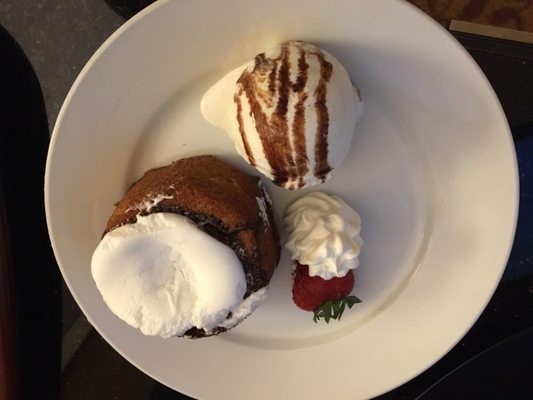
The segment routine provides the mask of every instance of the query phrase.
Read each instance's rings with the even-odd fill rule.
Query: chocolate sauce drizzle
[[[245,70],[237,81],[239,89],[234,97],[237,108],[237,119],[241,136],[246,154],[251,165],[256,165],[256,161],[248,140],[243,121],[242,95],[245,94],[250,108],[250,115],[253,119],[266,157],[270,166],[275,184],[291,189],[305,186],[304,176],[309,172],[309,162],[305,131],[306,111],[305,103],[310,95],[314,96],[314,107],[309,109],[316,111],[317,121],[314,150],[315,162],[313,172],[315,176],[323,181],[332,169],[328,162],[328,144],[329,116],[326,99],[327,87],[332,75],[332,64],[326,60],[324,54],[318,49],[310,52],[296,42],[286,42],[281,45],[281,54],[275,58],[267,58],[263,52],[256,56],[253,71]],[[305,90],[308,79],[309,68],[308,59],[311,55],[318,60],[320,67],[320,77],[316,88],[312,94]],[[297,64],[297,75],[294,83],[290,78],[291,65],[290,59],[291,48],[297,48],[299,52]],[[294,118],[291,125],[292,135],[291,137],[287,117],[290,96],[294,93],[298,99],[294,107]],[[259,100],[274,110],[269,119]],[[260,87],[260,83],[268,82],[266,91]],[[277,94],[277,101],[274,106],[273,101]]]
[[[298,61],[298,75],[296,83],[292,87],[293,91],[298,93],[298,101],[295,106],[295,112],[294,119],[292,124],[294,153],[296,166],[297,166],[298,178],[297,186],[301,189],[305,184],[303,177],[308,173],[308,162],[305,131],[305,102],[308,97],[308,93],[304,92],[303,89],[307,82],[307,76],[309,65],[306,61],[304,49],[300,49],[300,55]]]
[[[328,141],[329,115],[326,100],[327,88],[327,84],[330,80],[332,73],[332,65],[324,59],[321,53],[317,57],[320,63],[320,71],[321,77],[315,91],[315,107],[317,114],[317,128],[315,144],[315,162],[314,175],[324,182],[327,175],[331,170],[330,166],[327,159],[328,151]]]
[[[234,96],[234,101],[236,105],[237,109],[237,117],[239,128],[239,130],[245,151],[247,155],[249,163],[253,166],[257,166],[252,152],[245,132],[242,117],[242,106],[240,98],[243,92],[242,87]]]

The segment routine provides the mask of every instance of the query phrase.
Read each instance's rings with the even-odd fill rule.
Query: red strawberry
[[[361,301],[357,297],[349,295],[354,286],[355,279],[352,269],[342,278],[334,278],[326,280],[318,276],[311,277],[308,273],[308,266],[297,263],[294,275],[293,289],[292,290],[294,303],[300,308],[306,311],[315,311],[314,319],[316,323],[322,316],[327,323],[331,319],[340,319],[346,306],[350,308],[356,303]]]

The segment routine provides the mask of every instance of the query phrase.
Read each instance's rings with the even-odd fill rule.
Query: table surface
[[[502,103],[512,130],[518,157],[521,189],[519,221],[514,245],[504,277],[488,306],[472,329],[455,348],[434,366],[412,381],[379,398],[383,400],[421,398],[426,399],[479,397],[483,393],[486,398],[496,398],[499,389],[508,398],[519,398],[533,388],[533,384],[527,377],[533,373],[533,277],[533,219],[531,201],[533,194],[533,89],[533,46],[463,34],[456,34],[457,38],[469,51],[488,77]],[[0,23],[14,38],[24,50],[36,73],[43,92],[50,132],[54,124],[62,102],[81,68],[104,40],[138,9],[152,2],[151,0],[124,1],[100,0],[50,0],[46,1],[2,0],[0,4]],[[64,343],[63,356],[67,358],[61,376],[61,399],[174,399],[187,398],[155,382],[125,361],[93,330],[80,317],[80,311],[65,288],[63,294],[63,337],[82,343]],[[503,19],[503,25],[533,29],[533,19],[526,18],[533,9],[526,0],[525,5],[518,17]],[[432,1],[415,1],[426,11],[435,12],[435,18],[443,23],[454,14],[448,9],[436,6],[431,7]],[[472,20],[488,21],[495,12],[495,1],[489,2],[488,14],[477,13]],[[466,15],[465,7],[472,7],[469,1],[457,1],[456,15]],[[497,388],[490,382],[502,382]],[[489,375],[499,378],[490,380]]]

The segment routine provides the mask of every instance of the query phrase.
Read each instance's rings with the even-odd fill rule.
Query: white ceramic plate
[[[159,1],[121,27],[92,57],[67,97],[54,131],[46,171],[46,207],[51,239],[62,273],[79,305],[97,330],[128,360],[162,383],[194,397],[220,399],[369,398],[410,380],[444,355],[467,332],[487,303],[503,272],[513,237],[517,213],[517,172],[513,145],[506,120],[495,95],[475,63],[447,32],[412,6],[399,1],[344,0],[334,2],[273,0],[266,2],[231,0],[207,2]],[[198,106],[202,93],[223,74],[273,44],[286,39],[308,40],[324,47],[345,65],[353,80],[360,86],[368,104],[358,127],[349,158],[322,190],[340,195],[362,214],[364,245],[355,293],[365,301],[344,315],[342,322],[314,324],[310,314],[298,310],[291,302],[289,262],[285,253],[270,287],[269,298],[254,315],[226,335],[197,341],[146,337],[117,319],[106,307],[90,275],[90,259],[114,203],[144,170],[190,155],[212,153],[249,170],[236,154],[228,137],[202,120]],[[278,213],[299,194],[271,188]]]

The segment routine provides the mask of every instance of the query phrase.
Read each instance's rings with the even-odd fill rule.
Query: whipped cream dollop
[[[360,91],[353,85],[345,68],[329,53],[311,44],[299,41],[288,41],[256,56],[254,60],[231,71],[205,93],[201,102],[201,112],[208,122],[226,131],[234,142],[237,151],[244,159],[276,184],[288,189],[298,189],[322,183],[328,180],[348,153],[356,124],[363,110],[363,101]]]
[[[100,242],[93,255],[91,265],[92,274],[98,288],[111,311],[130,325],[141,330],[144,335],[156,335],[166,338],[176,335],[180,336],[193,327],[203,329],[208,333],[218,326],[235,325],[247,316],[258,304],[258,297],[243,299],[247,285],[242,265],[233,250],[196,227],[188,218],[172,213],[154,213],[146,216],[138,216],[136,223],[121,226],[107,233]],[[230,311],[234,316],[227,322]]]
[[[319,276],[327,280],[332,278],[345,276],[349,270],[357,268],[359,264],[358,258],[363,242],[360,236],[361,224],[360,216],[338,196],[330,195],[320,192],[312,192],[295,201],[285,211],[284,223],[288,236],[285,246],[291,253],[291,259],[309,267],[309,276]]]

